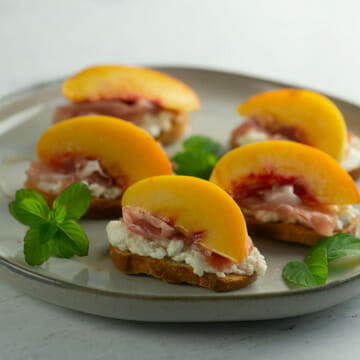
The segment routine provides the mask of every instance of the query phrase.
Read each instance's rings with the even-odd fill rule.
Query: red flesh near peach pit
[[[257,197],[260,190],[272,189],[275,185],[281,186],[288,185],[293,185],[295,194],[299,196],[304,203],[311,205],[320,205],[316,199],[308,192],[304,183],[300,178],[292,177],[286,177],[280,176],[276,174],[272,171],[268,171],[267,173],[261,174],[250,174],[246,177],[246,181],[240,180],[234,181],[232,185],[231,195],[237,203],[243,198],[252,197]]]

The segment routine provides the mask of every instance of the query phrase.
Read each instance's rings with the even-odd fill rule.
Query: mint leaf
[[[91,194],[87,186],[83,183],[79,182],[75,182],[65,189],[55,200],[53,204],[53,209],[56,210],[56,208],[62,205],[66,207],[67,217],[68,219],[79,220],[85,213],[89,207],[91,202]]]
[[[175,173],[179,175],[185,175],[197,177],[205,179],[209,178],[214,167],[217,161],[216,155],[202,151],[187,151],[175,154],[170,160],[176,164]]]
[[[306,263],[299,261],[291,261],[285,265],[284,269],[282,274],[285,279],[294,285],[306,287],[311,286],[316,286],[317,282],[311,273]]]
[[[70,258],[74,256],[74,251],[67,237],[63,232],[59,232],[56,236],[54,254],[56,257],[63,258]]]
[[[40,202],[42,205],[47,207],[47,204],[43,197],[38,193],[32,190],[28,189],[21,189],[17,191],[15,197],[16,195],[15,201],[18,203],[25,199],[34,199]]]
[[[316,285],[320,285],[325,283],[327,279],[328,275],[327,257],[325,248],[319,247],[317,248],[312,248],[308,253],[306,257],[306,263],[310,272],[314,279],[316,283]]]
[[[59,225],[60,224],[66,219],[67,213],[66,208],[64,205],[60,205],[53,209],[51,216],[52,214],[52,219],[56,221]]]
[[[319,248],[325,248],[327,256],[327,261],[329,262],[348,255],[360,255],[360,239],[350,234],[340,233],[324,239],[312,248],[312,250]]]
[[[84,256],[88,254],[89,244],[86,234],[76,222],[87,210],[91,201],[91,195],[86,185],[78,182],[71,185],[56,198],[53,204],[53,209],[51,212],[46,202],[41,195],[31,190],[23,189],[16,192],[16,199],[9,204],[9,211],[19,222],[30,227],[25,236],[24,241],[24,253],[26,262],[31,265],[39,265],[46,261],[54,252],[57,256],[69,258],[75,255]]]
[[[61,224],[57,224],[58,229],[61,230],[58,234],[56,240],[57,245],[56,247],[57,251],[56,252],[58,257],[60,253],[64,257],[69,257],[75,255],[81,256],[85,256],[88,254],[89,244],[87,237],[85,233],[79,225],[73,220],[68,219]]]
[[[45,218],[47,218],[50,211],[46,202],[41,195],[36,192],[32,190],[26,189],[22,189],[17,191],[16,192],[16,196],[14,201],[9,204],[9,209],[11,214],[20,222],[24,224],[24,225],[45,223]],[[23,202],[24,200],[28,200],[24,203]]]
[[[55,226],[51,223],[48,223],[41,225],[39,227],[35,227],[39,229],[39,233],[40,241],[41,243],[45,243],[52,239],[54,239],[53,238],[58,230],[56,226]],[[34,229],[34,227],[30,228],[33,229]]]
[[[196,151],[194,152],[201,151],[211,153],[216,156],[217,156],[220,150],[220,144],[207,137],[198,135],[197,136],[193,136],[187,139],[183,142],[183,147],[185,151]]]
[[[328,263],[339,258],[350,255],[360,255],[360,239],[354,236],[354,235],[341,233],[326,238],[322,240],[312,248],[308,252],[306,256],[306,262],[294,261],[288,263],[283,270],[283,277],[292,284],[300,286],[315,286],[324,284],[326,282],[328,275]]]
[[[49,220],[50,209],[48,208],[47,204],[33,197],[28,198],[21,198],[21,201],[15,200],[9,204],[9,209],[12,215],[20,222],[25,225],[30,226],[44,224],[48,222]]]
[[[41,242],[40,228],[32,228],[27,231],[24,240],[24,250],[25,258],[26,262],[30,265],[40,265],[50,258],[53,252],[54,248],[54,239],[49,239],[46,243]]]

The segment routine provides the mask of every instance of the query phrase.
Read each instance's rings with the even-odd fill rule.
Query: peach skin
[[[231,195],[238,198],[247,196],[248,192],[258,189],[266,183],[271,185],[277,183],[281,185],[291,184],[295,186],[301,197],[322,204],[332,204],[341,205],[356,204],[360,202],[359,192],[354,182],[350,176],[334,159],[324,152],[309,146],[289,141],[272,140],[243,146],[231,151],[222,157],[216,165],[209,180],[219,186]]]
[[[192,177],[182,176],[158,176],[143,180],[131,186],[123,195],[122,202],[122,207],[132,207],[144,209],[169,222],[178,230],[190,239],[195,239],[201,243],[203,247],[236,263],[241,263],[247,256],[248,236],[245,222],[241,211],[233,199],[219,187],[207,181]]]
[[[93,102],[103,100],[112,100],[133,101],[139,99],[146,99],[165,109],[176,111],[194,111],[199,109],[200,105],[199,99],[195,92],[188,86],[179,80],[160,72],[151,69],[131,67],[118,65],[110,66],[95,66],[82,71],[65,81],[62,88],[64,96],[69,100],[75,102]]]
[[[294,138],[290,136],[290,140],[301,142],[322,150],[340,162],[344,158],[347,146],[347,129],[342,114],[334,103],[326,97],[313,91],[289,88],[269,91],[255,95],[247,100],[238,107],[239,114],[249,119],[253,119],[273,131],[274,136],[282,130],[287,134],[292,134]]]

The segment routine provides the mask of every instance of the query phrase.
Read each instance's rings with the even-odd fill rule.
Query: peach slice
[[[53,159],[59,156],[70,154],[100,158],[104,168],[109,175],[115,178],[122,178],[127,186],[147,177],[158,175],[172,175],[171,165],[164,151],[153,138],[144,131],[129,122],[106,116],[84,116],[74,118],[57,124],[48,129],[41,137],[37,146],[37,152],[39,160],[44,163],[50,165]]]
[[[146,99],[166,109],[177,111],[191,111],[198,110],[200,106],[199,98],[191,88],[179,80],[160,72],[151,69],[130,67],[117,65],[111,66],[98,66],[92,67],[78,73],[64,82],[62,90],[65,97],[71,101],[77,102],[107,100],[113,100],[117,99],[127,101],[132,101],[142,98]]]
[[[280,126],[288,126],[300,130],[304,135],[307,144],[320,149],[324,151],[337,160],[340,161],[344,158],[347,145],[347,134],[346,125],[341,113],[334,103],[324,96],[311,91],[299,89],[280,89],[261,93],[250,98],[238,107],[238,111],[241,116],[258,118],[267,125],[271,125],[274,121]]]
[[[207,181],[192,177],[182,176],[158,176],[143,180],[130,187],[124,194],[122,200],[122,207],[128,206],[142,208],[163,219],[169,221],[180,231],[189,238],[196,238],[202,246],[236,263],[242,262],[247,257],[247,229],[242,213],[232,198],[217,186]]]
[[[214,168],[210,181],[218,185],[235,198],[246,197],[249,191],[255,190],[276,183],[281,184],[293,184],[299,195],[306,199],[322,204],[341,205],[360,203],[360,194],[354,182],[350,176],[335,160],[325,153],[312,147],[294,142],[276,140],[251,144],[234,149],[222,157]]]

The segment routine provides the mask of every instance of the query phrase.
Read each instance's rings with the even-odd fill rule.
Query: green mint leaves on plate
[[[341,233],[325,238],[309,250],[306,256],[305,262],[299,261],[292,261],[286,264],[283,270],[283,278],[293,285],[304,287],[318,286],[319,285],[325,284],[328,276],[328,263],[339,258],[350,255],[360,256],[360,239],[350,234]]]
[[[68,187],[57,197],[53,203],[53,208],[51,211],[46,202],[41,195],[34,191],[27,189],[22,189],[17,191],[15,200],[9,204],[10,213],[20,222],[25,225],[30,227],[25,236],[24,241],[24,253],[26,262],[31,265],[40,265],[49,259],[53,254],[59,257],[69,258],[75,255],[84,256],[88,255],[89,243],[86,234],[76,222],[85,214],[90,205],[91,199],[91,194],[86,185],[80,182],[75,182]]]
[[[175,165],[174,170],[177,175],[187,175],[202,178],[207,180],[210,176],[213,169],[218,159],[220,148],[220,144],[207,137],[198,135],[199,136],[193,136],[187,139],[183,143],[183,151],[177,153],[170,159]]]

